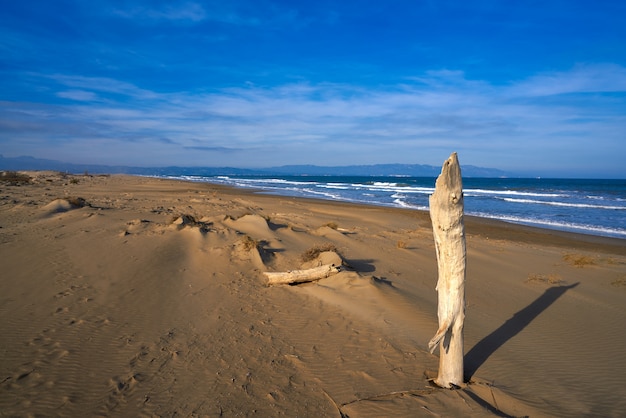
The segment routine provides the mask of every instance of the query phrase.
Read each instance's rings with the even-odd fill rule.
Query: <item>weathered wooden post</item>
[[[463,331],[465,312],[465,288],[466,250],[463,215],[464,211],[461,171],[456,153],[452,153],[450,157],[444,162],[441,173],[437,179],[434,193],[429,198],[431,220],[432,220],[438,267],[438,280],[436,288],[438,292],[438,317],[439,329],[429,343],[429,349],[431,354],[438,344],[440,347],[440,358],[438,376],[434,381],[439,387],[450,388],[462,385],[464,376],[463,363]]]

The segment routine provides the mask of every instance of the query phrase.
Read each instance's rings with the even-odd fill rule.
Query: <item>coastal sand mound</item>
[[[428,216],[413,211],[271,197],[212,185],[123,176],[101,177],[76,176],[76,181],[47,173],[45,182],[18,187],[2,185],[0,216],[0,340],[0,410],[4,415],[209,416],[249,415],[270,416],[524,416],[619,415],[626,407],[626,393],[619,370],[626,370],[624,324],[626,317],[626,244],[619,240],[595,240],[593,246],[581,236],[553,237],[551,233],[468,219],[468,263],[466,341],[466,374],[471,383],[458,390],[441,390],[428,383],[438,366],[438,357],[427,352],[427,342],[436,328],[436,261]],[[262,273],[312,267],[329,262],[342,264],[342,271],[326,279],[294,286],[267,286]],[[80,210],[65,210],[67,203],[46,200],[44,193],[61,193],[68,187],[91,203]]]
[[[52,201],[46,205],[42,207],[42,212],[47,215],[52,215],[58,213],[66,212],[70,210],[75,209],[81,208],[87,205],[87,202],[83,198],[77,197],[71,197],[69,198],[59,198]]]
[[[273,236],[266,219],[258,215],[247,214],[235,220],[228,218],[224,221],[224,224],[229,226],[240,232],[246,233],[259,238],[268,238]]]

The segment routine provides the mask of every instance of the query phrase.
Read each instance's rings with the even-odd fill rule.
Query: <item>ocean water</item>
[[[550,229],[626,239],[626,180],[565,179],[463,178],[465,205],[465,214]],[[202,181],[238,187],[257,189],[262,192],[279,195],[317,198],[366,204],[400,207],[428,211],[428,199],[434,190],[435,178],[413,177],[277,176],[214,176],[210,177],[196,176],[179,176],[175,178],[191,181]]]

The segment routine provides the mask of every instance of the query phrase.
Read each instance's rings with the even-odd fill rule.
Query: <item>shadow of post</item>
[[[465,370],[464,371],[464,377],[465,381],[469,381],[477,370],[482,366],[489,357],[509,340],[515,336],[527,326],[546,309],[551,305],[568,290],[576,287],[579,283],[566,286],[555,286],[548,289],[542,295],[529,305],[516,313],[498,328],[477,343],[464,357]]]

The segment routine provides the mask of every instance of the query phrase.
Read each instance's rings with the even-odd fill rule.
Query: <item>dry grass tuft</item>
[[[240,241],[240,243],[243,249],[248,252],[253,250],[254,249],[258,249],[260,243],[256,240],[247,235],[245,235]]]
[[[87,206],[88,206],[87,202],[84,198],[80,197],[65,197],[67,198],[63,198],[68,201],[74,208],[81,208]]]
[[[613,257],[606,257],[601,259],[598,261],[611,265],[617,265],[624,264],[621,262]]]
[[[0,174],[0,181],[7,182],[13,184],[23,184],[31,182],[31,177],[25,174],[14,171],[2,171]]]
[[[406,241],[402,240],[398,240],[396,246],[400,249],[406,249],[408,247],[408,243]]]
[[[527,277],[526,283],[541,283],[553,285],[563,284],[564,282],[560,275],[556,274],[545,275],[539,274],[529,274],[528,279]]]
[[[311,248],[306,251],[301,255],[301,261],[306,262],[316,259],[320,253],[324,252],[329,251],[337,252],[337,249],[335,245],[330,243],[323,244],[317,245]]]
[[[623,276],[611,282],[611,285],[615,287],[626,287],[626,275]]]
[[[330,228],[336,230],[338,229],[338,224],[335,222],[329,222],[324,225],[322,225]]]
[[[213,224],[209,222],[204,222],[196,219],[196,217],[192,215],[187,214],[183,214],[179,216],[173,216],[170,221],[170,224],[178,225],[179,228],[188,227],[195,227],[199,228],[201,232],[205,233],[210,231],[210,228]]]
[[[592,257],[580,254],[566,254],[563,256],[563,260],[578,268],[583,268],[583,267],[596,264],[595,260]]]
[[[187,214],[184,214],[180,215],[175,215],[171,217],[170,222],[171,223],[179,223],[184,226],[185,225],[193,226],[198,224],[198,222],[194,216],[192,215]]]

